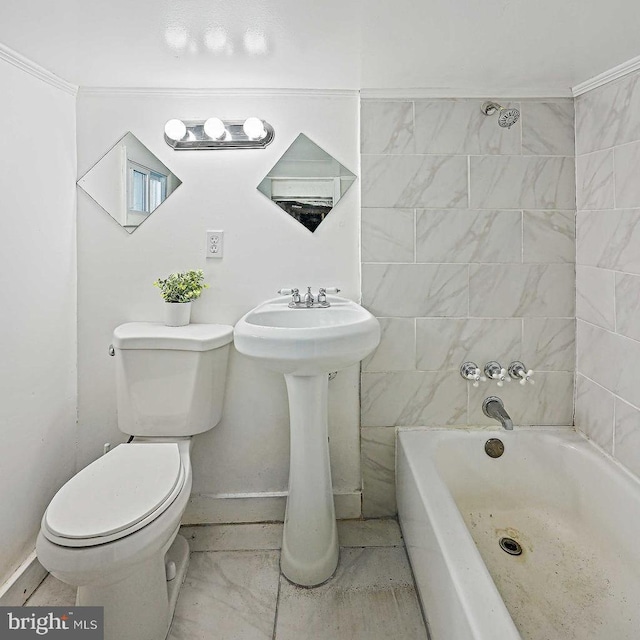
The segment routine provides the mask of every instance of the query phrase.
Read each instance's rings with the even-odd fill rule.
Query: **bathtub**
[[[640,482],[571,428],[530,428],[514,431],[479,429],[399,429],[397,446],[397,492],[400,523],[432,640],[640,640]],[[488,438],[499,438],[504,443],[504,454],[496,459],[488,456],[483,448]],[[522,555],[510,555],[498,545],[502,537],[519,543]],[[504,542],[511,551],[518,551],[514,542]]]

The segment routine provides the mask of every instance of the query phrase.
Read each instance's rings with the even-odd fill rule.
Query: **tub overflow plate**
[[[500,439],[496,438],[491,438],[485,442],[485,451],[487,455],[493,458],[497,458],[503,455],[504,451],[504,444]]]

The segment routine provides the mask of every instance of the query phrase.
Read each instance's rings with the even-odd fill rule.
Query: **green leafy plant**
[[[190,270],[183,273],[172,273],[165,279],[160,278],[153,283],[155,287],[159,288],[164,301],[170,303],[187,303],[197,299],[209,285],[204,282],[204,274],[202,269]]]

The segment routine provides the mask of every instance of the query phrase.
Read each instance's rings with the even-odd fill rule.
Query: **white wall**
[[[76,272],[75,249],[75,97],[15,67],[5,60],[0,60],[0,121],[4,124],[0,151],[0,236],[2,243],[0,254],[0,288],[2,292],[0,391],[0,431],[2,438],[0,473],[0,585],[33,548],[43,512],[54,493],[75,471],[76,387]]]
[[[113,360],[106,354],[113,330],[120,323],[135,320],[162,321],[163,303],[152,281],[173,271],[202,267],[211,286],[194,306],[192,321],[234,324],[241,315],[283,286],[339,286],[347,297],[359,298],[359,188],[351,189],[313,235],[255,188],[301,131],[353,171],[358,174],[358,100],[356,94],[326,96],[305,94],[219,95],[202,96],[96,92],[81,92],[78,101],[78,172],[81,176],[124,133],[129,130],[183,181],[182,185],[133,235],[129,235],[80,191],[78,197],[78,270],[80,466],[85,465],[101,454],[103,442],[123,440],[117,428]],[[288,411],[283,377],[259,368],[234,352],[231,356],[223,422],[213,431],[196,438],[194,450],[194,495],[186,519],[192,521],[263,519],[281,512],[282,498],[273,501],[227,500],[222,504],[218,498],[286,491],[288,475]],[[230,119],[257,115],[275,126],[276,140],[265,150],[227,151],[173,151],[163,140],[163,125],[169,118],[205,118],[213,115]],[[338,506],[348,503],[349,515],[358,515],[360,500],[358,373],[356,368],[342,373],[330,384],[332,454],[335,491],[348,496]],[[206,229],[225,230],[224,259],[204,259]]]
[[[640,180],[640,72],[635,72],[579,96],[576,101],[577,199],[577,369],[575,425],[634,474],[640,476],[640,395],[636,370],[640,349]]]

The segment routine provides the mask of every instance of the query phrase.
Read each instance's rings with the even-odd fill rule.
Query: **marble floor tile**
[[[426,640],[427,636],[406,554],[404,548],[373,548],[357,549],[341,549],[340,563],[335,576],[327,583],[313,589],[307,589],[296,586],[281,578],[279,602],[275,636],[275,640],[389,640]]]
[[[404,546],[402,536],[398,522],[392,518],[386,518],[382,519],[354,520],[342,520],[338,521],[338,530],[340,547],[400,547]]]
[[[185,526],[181,527],[180,533],[188,540],[191,552],[212,551],[277,550],[281,548],[283,523],[248,523],[246,524],[220,524]]]
[[[75,588],[60,581],[50,574],[49,574],[27,601],[25,606],[71,606],[75,605],[76,597],[76,590]]]
[[[353,640],[364,639],[426,640],[426,634],[399,526],[395,519],[338,521],[341,550],[340,564],[335,576],[326,584],[314,589],[299,588],[279,575],[279,551],[271,549],[248,551],[192,551],[187,577],[181,590],[168,640],[235,640],[272,639],[278,611],[276,639],[316,640],[343,639]],[[191,526],[182,528],[182,533],[188,537],[193,548],[209,547],[219,549],[247,544],[272,544],[276,533],[281,534],[281,524]],[[27,606],[66,606],[75,604],[75,589],[49,575],[28,601]]]
[[[279,569],[279,553],[275,551],[225,552],[192,552],[187,577],[181,590],[168,640],[268,640],[272,638],[278,591]]]

